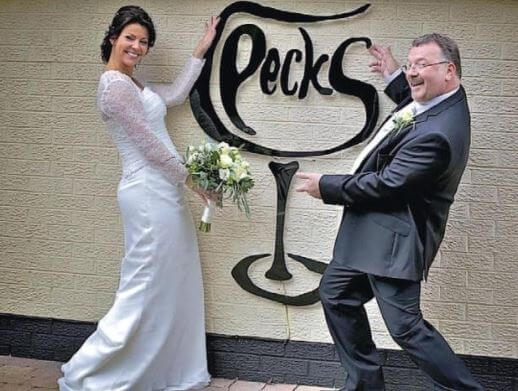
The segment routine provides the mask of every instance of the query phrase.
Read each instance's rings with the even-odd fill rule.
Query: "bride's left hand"
[[[205,205],[208,205],[210,200],[211,201],[217,206],[221,205],[222,196],[221,193],[217,193],[212,191],[208,191],[198,187],[195,186],[190,188],[198,195]]]
[[[220,16],[211,16],[210,20],[206,23],[205,32],[194,51],[193,56],[200,59],[204,56],[206,52],[210,47],[213,41],[216,34],[216,28],[220,20]]]

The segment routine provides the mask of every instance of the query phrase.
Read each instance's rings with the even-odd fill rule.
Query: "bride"
[[[189,182],[188,174],[168,134],[165,124],[166,106],[182,104],[200,73],[204,62],[202,58],[212,42],[219,19],[214,17],[206,24],[206,31],[180,75],[170,86],[144,86],[132,77],[133,70],[154,44],[156,35],[152,20],[142,8],[135,6],[124,6],[117,11],[101,46],[101,54],[107,68],[100,78],[97,99],[99,110],[119,151],[122,163],[122,174],[117,193],[124,226],[125,255],[122,261],[120,281],[113,306],[99,322],[97,329],[62,369],[64,374],[58,381],[60,391],[131,391],[184,390],[203,387],[210,382],[206,357],[202,281],[198,247],[191,215],[184,197],[185,184]],[[194,189],[205,200],[213,195]]]

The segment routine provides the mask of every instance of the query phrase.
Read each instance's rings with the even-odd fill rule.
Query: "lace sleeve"
[[[143,105],[139,98],[137,89],[128,80],[117,79],[110,82],[103,90],[100,100],[100,107],[102,112],[108,117],[120,124],[127,135],[134,143],[148,161],[163,171],[168,178],[173,183],[184,183],[188,173],[184,166],[172,153],[156,136],[152,131],[147,121]]]
[[[160,96],[168,107],[181,104],[185,101],[193,86],[200,74],[206,60],[199,59],[191,56],[190,58],[176,79],[171,83],[164,84],[154,83],[150,83],[149,87]]]

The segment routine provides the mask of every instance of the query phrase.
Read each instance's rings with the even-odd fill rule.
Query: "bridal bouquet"
[[[249,163],[242,158],[238,148],[234,147],[230,147],[227,143],[223,142],[218,144],[206,143],[197,147],[189,146],[186,153],[186,167],[192,179],[194,185],[202,189],[220,194],[220,201],[216,203],[218,207],[222,207],[223,198],[231,199],[237,206],[241,210],[245,212],[248,218],[250,215],[250,210],[246,197],[246,193],[254,186],[254,182],[249,170]],[[199,228],[202,232],[210,232],[211,228],[211,222],[214,211],[215,203],[210,200],[205,208]]]

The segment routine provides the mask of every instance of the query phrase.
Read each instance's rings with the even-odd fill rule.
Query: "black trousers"
[[[375,296],[386,325],[392,337],[410,356],[423,372],[431,378],[437,390],[483,390],[482,386],[475,380],[461,359],[457,357],[445,340],[423,317],[420,308],[420,282],[374,276],[350,269],[336,261],[332,261],[328,266],[322,278],[320,286],[320,295],[324,310],[326,321],[343,366],[348,375],[343,391],[376,391],[385,389],[380,357],[372,340],[371,332],[364,304]]]

